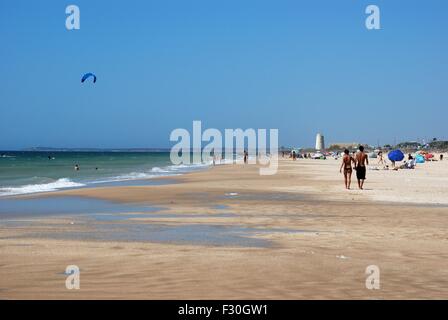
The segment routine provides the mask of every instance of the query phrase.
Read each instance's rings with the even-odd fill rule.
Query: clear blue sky
[[[170,147],[170,131],[178,127],[191,128],[192,120],[202,120],[205,127],[226,128],[279,128],[280,145],[312,146],[317,131],[321,131],[328,141],[359,141],[373,144],[432,137],[447,138],[448,93],[448,1],[311,0],[307,1],[175,0],[143,1],[29,1],[0,1],[0,149],[15,149],[34,146],[75,147]],[[367,4],[377,4],[381,10],[381,30],[369,31],[364,27]],[[65,6],[77,4],[81,11],[81,30],[69,31],[65,28]],[[93,71],[98,77],[97,83],[80,83],[81,75]]]

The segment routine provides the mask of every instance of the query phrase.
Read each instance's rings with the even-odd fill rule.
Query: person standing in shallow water
[[[345,181],[345,185],[346,189],[350,190],[352,171],[352,161],[354,165],[355,164],[355,160],[351,155],[350,157],[350,153],[348,149],[345,149],[344,152],[340,169],[340,173],[342,173],[342,169],[343,171]]]
[[[362,145],[360,146],[359,147],[359,152],[357,153],[355,158],[356,162],[356,167],[355,165],[357,179],[358,181],[358,185],[359,189],[363,190],[364,180],[365,182],[366,176],[366,165],[369,165],[368,156],[364,151],[364,147]]]
[[[248,162],[248,154],[247,150],[244,150],[244,163],[247,164]]]

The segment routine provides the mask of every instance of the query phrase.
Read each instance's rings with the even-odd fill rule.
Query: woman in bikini
[[[346,189],[350,189],[351,180],[352,172],[353,172],[352,165],[352,161],[355,165],[355,159],[351,156],[350,156],[348,148],[344,150],[344,155],[342,159],[342,163],[340,168],[340,172],[341,174],[344,169],[343,174],[344,172],[345,185]]]
[[[378,159],[378,165],[382,165],[380,164],[384,165],[386,164],[383,157],[383,152],[381,151],[379,151],[377,155]]]

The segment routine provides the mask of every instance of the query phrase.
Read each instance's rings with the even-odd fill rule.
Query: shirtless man
[[[359,189],[363,189],[364,182],[366,178],[366,165],[369,165],[368,155],[364,152],[364,148],[361,144],[361,146],[359,146],[359,152],[357,153],[355,158],[356,162],[356,167],[355,165],[357,180],[358,178],[358,185]]]
[[[340,171],[341,174],[344,169],[343,174],[344,172],[345,185],[346,189],[350,189],[351,180],[352,172],[352,161],[355,165],[356,164],[355,160],[351,155],[350,157],[349,150],[345,148],[344,153],[344,157],[343,155]]]

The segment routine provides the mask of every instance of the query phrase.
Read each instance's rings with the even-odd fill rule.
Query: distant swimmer
[[[75,164],[74,169],[75,171],[79,171],[80,169],[79,165],[77,164]]]
[[[363,189],[364,182],[366,178],[366,165],[369,165],[368,156],[364,151],[364,147],[362,145],[360,146],[359,147],[359,151],[356,155],[355,160],[356,158],[356,165],[355,170],[356,168],[356,174],[358,181],[358,185],[359,189]]]
[[[343,155],[340,171],[341,174],[343,169],[343,172],[345,181],[345,185],[346,189],[350,189],[352,172],[352,163],[356,164],[355,160],[351,155],[350,157],[350,153],[348,149],[345,149],[344,152],[344,157]]]

